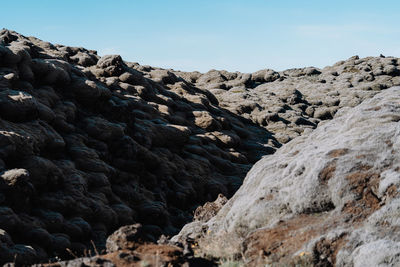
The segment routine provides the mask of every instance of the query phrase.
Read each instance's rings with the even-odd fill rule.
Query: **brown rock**
[[[202,206],[199,207],[195,210],[194,215],[194,220],[197,221],[207,222],[208,221],[217,214],[220,209],[226,204],[227,200],[227,198],[221,194],[219,194],[217,199],[213,202],[208,202]]]
[[[142,226],[139,224],[135,224],[122,227],[108,237],[106,245],[107,252],[114,252],[118,250],[127,249],[132,250],[136,248],[142,243],[146,241],[144,238],[144,234],[142,230]]]

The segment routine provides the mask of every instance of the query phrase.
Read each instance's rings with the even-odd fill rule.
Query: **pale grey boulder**
[[[10,206],[17,210],[25,210],[29,209],[30,200],[35,191],[34,187],[30,181],[29,172],[24,169],[10,169],[0,173],[0,184],[2,184],[1,188],[5,195],[5,199]],[[0,226],[0,227],[4,228],[6,227]]]
[[[354,267],[373,266],[400,266],[400,242],[394,242],[390,240],[378,240],[366,244],[359,247],[352,254]]]
[[[226,77],[219,71],[215,70],[211,70],[206,73],[202,75],[198,78],[196,82],[200,84],[214,84],[226,81]]]
[[[278,262],[282,264],[288,264],[305,255],[309,255],[315,264],[346,266],[364,266],[369,263],[381,266],[395,266],[399,261],[400,256],[398,230],[400,220],[399,205],[399,188],[400,184],[399,163],[400,155],[398,151],[400,132],[400,87],[394,87],[378,94],[355,108],[340,112],[332,121],[321,123],[315,131],[297,138],[282,147],[273,155],[265,157],[254,165],[246,177],[243,184],[235,194],[209,222],[200,225],[198,221],[185,226],[179,235],[174,237],[173,241],[184,240],[188,237],[203,236],[197,241],[209,250],[214,246],[216,255],[243,253],[250,264],[254,264],[262,251],[262,259],[267,263]],[[215,249],[223,243],[226,249]],[[279,242],[279,249],[274,245]],[[378,254],[372,255],[374,249]]]
[[[15,187],[23,185],[29,181],[29,173],[27,170],[23,169],[10,169],[12,170],[8,170],[1,173],[0,174],[1,179],[5,182],[8,186]]]
[[[280,74],[273,70],[267,69],[265,70],[261,70],[254,73],[252,73],[252,80],[255,80],[253,81],[263,83],[266,82],[272,82],[280,78]]]

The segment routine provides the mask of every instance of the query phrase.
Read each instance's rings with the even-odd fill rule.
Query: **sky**
[[[312,66],[322,68],[355,55],[362,57],[383,55],[400,57],[400,1],[396,0],[346,0],[327,1],[323,0],[148,0],[116,0],[112,1],[94,0],[15,0],[1,2],[0,27],[16,31],[26,36],[33,36],[51,43],[82,47],[97,50],[99,55],[112,54],[120,54],[125,61],[137,62],[141,64],[186,71],[198,71],[205,72],[211,69],[224,69],[230,71],[252,72],[262,69],[270,68],[278,71],[290,68]]]

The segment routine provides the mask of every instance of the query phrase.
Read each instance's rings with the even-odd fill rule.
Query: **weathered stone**
[[[217,199],[213,202],[208,202],[202,206],[199,207],[195,210],[194,215],[194,220],[197,221],[206,222],[208,221],[218,213],[218,212],[226,203],[228,201],[226,197],[221,194],[219,194]]]
[[[70,58],[72,60],[78,64],[86,67],[91,66],[96,64],[97,60],[97,58],[92,55],[86,53],[78,52],[78,53]]]
[[[144,235],[140,224],[135,224],[122,227],[118,230],[108,237],[106,246],[107,248],[107,252],[114,252],[118,250],[129,249],[134,249],[141,243],[145,242]]]
[[[101,57],[99,61],[97,63],[97,67],[102,68],[107,76],[117,76],[123,73],[124,65],[125,65],[120,55],[106,55],[102,57]]]
[[[256,163],[248,174],[242,186],[214,217],[200,227],[198,222],[186,226],[173,240],[184,240],[189,235],[193,236],[197,234],[200,247],[208,251],[224,246],[214,256],[223,257],[232,253],[244,253],[248,264],[255,265],[257,261],[290,264],[307,254],[314,259],[314,264],[345,266],[349,265],[362,266],[372,261],[376,264],[382,263],[384,258],[389,262],[398,262],[398,239],[392,233],[391,227],[397,224],[399,218],[397,210],[399,194],[397,188],[399,183],[397,162],[400,155],[395,149],[398,145],[398,125],[400,105],[400,87],[394,87],[383,92],[353,109],[339,113],[335,119],[320,126],[313,132],[297,138],[285,145],[272,156],[268,156]],[[367,257],[374,248],[381,252],[378,257]],[[259,250],[268,252],[260,258]]]
[[[40,77],[43,81],[43,83],[50,84],[60,84],[64,85],[68,84],[71,80],[70,73],[69,75],[70,69],[70,65],[66,62],[60,60],[46,59],[32,59],[32,69],[35,76]]]

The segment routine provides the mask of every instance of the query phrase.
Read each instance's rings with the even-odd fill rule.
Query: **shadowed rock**
[[[272,147],[261,142],[270,138],[270,133],[260,127],[257,135],[246,130],[252,123],[220,107],[213,94],[190,85],[171,71],[143,67],[137,64],[124,62],[119,55],[97,56],[96,52],[82,48],[56,45],[3,29],[0,34],[0,151],[0,226],[15,244],[2,247],[6,256],[0,258],[0,263],[13,260],[15,255],[25,264],[56,258],[66,259],[84,255],[85,251],[94,251],[93,244],[99,252],[104,252],[107,237],[121,226],[141,222],[147,240],[156,240],[162,234],[172,235],[178,232],[180,227],[191,220],[194,207],[214,199],[220,192],[228,196],[233,194],[253,162],[264,154],[274,152]],[[262,151],[253,157],[246,142],[253,144]]]

